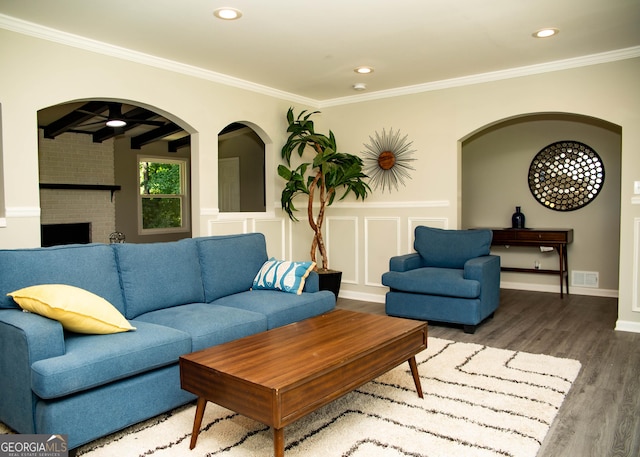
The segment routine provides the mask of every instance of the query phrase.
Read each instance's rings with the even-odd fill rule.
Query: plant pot
[[[339,293],[341,282],[342,272],[334,270],[319,270],[317,271],[319,278],[319,290],[328,290],[334,293],[337,301]]]

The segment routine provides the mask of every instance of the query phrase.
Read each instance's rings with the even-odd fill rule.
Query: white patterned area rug
[[[579,361],[492,348],[480,345],[429,338],[429,348],[416,356],[425,399],[418,398],[408,364],[404,364],[285,428],[285,457],[317,456],[338,457],[496,456],[535,457],[564,399],[581,367]],[[208,402],[196,448],[190,452],[189,445],[195,410],[193,403],[80,448],[77,455],[86,457],[139,456],[169,457],[184,456],[202,457],[233,456],[269,457],[273,455],[273,433],[270,428]]]

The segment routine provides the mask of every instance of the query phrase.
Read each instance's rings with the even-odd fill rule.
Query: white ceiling
[[[113,0],[105,1],[73,0],[0,0],[0,27],[51,38],[81,46],[83,41],[60,31],[186,65],[211,76],[223,75],[232,82],[281,91],[318,102],[365,95],[369,96],[411,86],[470,80],[489,76],[514,75],[621,58],[640,56],[640,0],[315,0]],[[240,20],[227,23],[213,17],[213,11],[220,6],[232,6],[244,12]],[[542,27],[556,27],[561,32],[551,39],[533,39],[531,34]],[[359,76],[352,70],[361,64],[375,67],[374,74]],[[355,93],[352,85],[365,82],[367,90]]]

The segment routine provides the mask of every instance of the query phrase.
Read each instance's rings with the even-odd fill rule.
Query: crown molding
[[[527,66],[431,82],[345,97],[323,100],[316,100],[212,71],[170,60],[61,31],[5,15],[0,14],[0,28],[81,49],[195,77],[229,86],[247,90],[265,95],[319,108],[349,104],[464,86],[545,73],[640,57],[640,46],[633,47],[596,54]]]
[[[317,106],[319,101],[308,98],[209,70],[117,46],[43,26],[6,15],[0,14],[0,28],[49,41],[117,58],[206,80],[254,92],[273,97],[313,106]]]
[[[370,93],[326,100],[319,102],[319,108],[342,105],[380,99],[389,98],[425,92],[478,84],[539,74],[564,70],[634,58],[640,57],[640,46],[628,48],[551,62],[461,77],[402,87]]]

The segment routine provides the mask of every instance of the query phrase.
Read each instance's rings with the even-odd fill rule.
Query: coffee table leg
[[[197,402],[197,407],[195,416],[194,423],[190,445],[191,451],[195,447],[196,443],[199,433],[207,401],[204,397],[198,397]]]
[[[274,428],[274,457],[284,457],[284,429],[282,428],[278,429]]]
[[[417,367],[415,356],[413,357],[412,357],[408,360],[414,381],[417,391],[418,394],[420,398],[424,398],[420,380]]]

